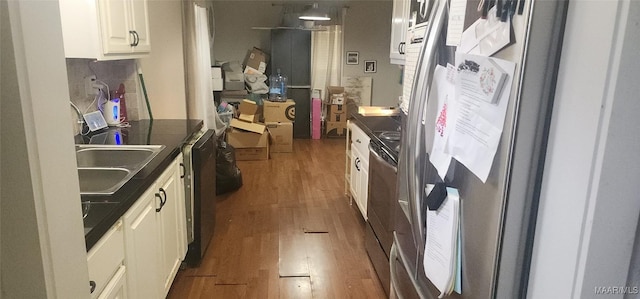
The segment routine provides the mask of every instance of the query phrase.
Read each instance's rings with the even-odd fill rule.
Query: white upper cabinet
[[[101,60],[108,60],[138,58],[143,57],[150,52],[149,17],[148,13],[147,0],[59,0],[65,52],[66,58],[89,58]]]
[[[405,60],[406,37],[409,20],[410,0],[393,0],[392,23],[390,47],[390,62],[393,64],[403,65]]]
[[[149,34],[149,25],[148,2],[147,0],[131,0],[131,28],[135,33],[137,39],[135,47],[133,49],[134,52],[142,53],[145,52],[150,52],[151,48]]]

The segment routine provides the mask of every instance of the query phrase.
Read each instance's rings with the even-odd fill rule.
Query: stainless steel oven
[[[398,141],[383,138],[391,132],[381,132],[371,139],[369,146],[369,181],[367,213],[368,219],[365,231],[365,247],[376,272],[387,294],[390,290],[390,275],[389,258],[391,254],[391,248],[393,241],[394,219],[395,215],[396,189],[397,181],[396,177],[397,171],[397,147]]]

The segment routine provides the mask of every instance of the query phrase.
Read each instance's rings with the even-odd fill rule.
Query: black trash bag
[[[235,150],[233,146],[219,139],[217,143],[216,176],[216,195],[218,195],[237,190],[243,185],[241,172],[236,163]]]

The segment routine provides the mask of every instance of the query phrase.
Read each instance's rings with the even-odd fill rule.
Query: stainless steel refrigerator
[[[484,183],[462,164],[453,159],[443,181],[429,160],[425,143],[424,117],[435,66],[454,64],[455,47],[445,46],[449,8],[449,1],[435,0],[431,7],[428,27],[418,61],[408,111],[402,118],[403,133],[398,169],[398,205],[395,222],[394,241],[390,258],[392,298],[437,298],[440,293],[425,275],[423,264],[426,227],[426,196],[424,191],[427,184],[442,183],[458,189],[460,194],[462,294],[453,293],[446,298],[525,298],[526,294],[535,223],[556,79],[568,1],[546,1],[522,0],[522,15],[516,9],[513,18],[512,44],[498,52],[495,57],[515,62],[516,66],[512,84],[510,94],[504,126],[488,178]],[[470,0],[469,7],[478,4]],[[500,1],[502,5],[510,1]]]

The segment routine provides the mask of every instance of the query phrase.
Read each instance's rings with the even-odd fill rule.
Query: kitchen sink
[[[130,170],[122,168],[78,168],[78,172],[80,185],[80,194],[112,194],[125,184],[132,176],[132,172]]]
[[[152,145],[138,146],[133,145],[129,146],[116,146],[78,145],[76,149],[77,167],[121,167],[130,168],[135,167],[141,164],[145,165],[165,147],[160,145],[156,146]]]
[[[166,146],[160,145],[146,145],[142,146],[136,145],[115,146],[103,145],[76,145],[76,154],[80,188],[80,193],[84,195],[111,195],[117,191],[151,161]]]

